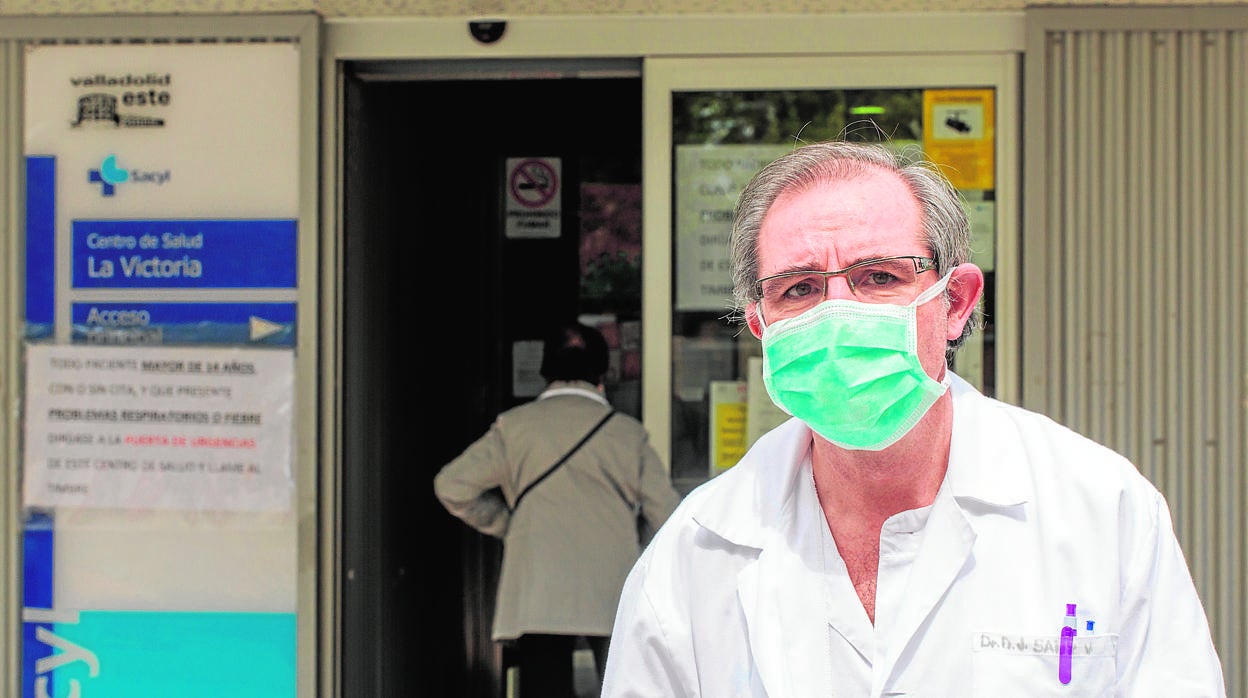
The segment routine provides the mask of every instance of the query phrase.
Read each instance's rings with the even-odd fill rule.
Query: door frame
[[[956,88],[995,88],[995,303],[993,360],[996,389],[993,396],[1008,402],[1016,401],[1019,390],[1019,256],[1020,167],[1019,158],[1021,56],[1010,51],[970,54],[945,53],[867,56],[661,57],[648,59],[645,64],[644,185],[643,249],[646,263],[643,291],[643,309],[674,309],[673,293],[673,199],[672,93],[685,91],[822,90]],[[672,313],[643,311],[644,367],[643,414],[663,458],[670,463],[670,425],[673,352]]]
[[[346,120],[339,130],[344,142],[341,304],[342,384],[346,385],[338,449],[339,557],[334,571],[345,578],[337,597],[340,685],[372,695],[410,694],[413,677],[436,675],[420,684],[418,695],[500,696],[508,657],[491,638],[502,541],[473,530],[445,513],[431,496],[431,481],[438,468],[483,433],[498,413],[530,399],[532,368],[512,352],[522,344],[540,340],[546,321],[582,314],[619,313],[619,320],[639,324],[639,284],[629,285],[628,301],[585,294],[577,259],[585,195],[577,183],[627,183],[640,192],[642,84],[640,60],[559,58],[551,60],[341,61]],[[560,160],[561,234],[547,238],[504,234],[504,201],[510,158],[538,154]],[[460,282],[454,306],[472,319],[446,337],[457,347],[453,354],[440,353],[443,342],[418,342],[406,349],[382,329],[405,321],[414,292],[418,309],[431,310]],[[437,395],[442,417],[414,425],[403,412],[415,394]],[[430,240],[449,230],[446,264],[432,266],[425,255]],[[436,366],[438,371],[418,370],[419,378],[404,378],[399,365]],[[616,396],[616,406],[635,415],[639,399]],[[490,134],[477,142],[442,137],[447,134]],[[617,384],[609,375],[605,384],[609,398]],[[470,267],[474,283],[461,277]]]
[[[325,18],[321,74],[322,366],[327,386],[335,386],[323,402],[324,450],[321,473],[322,533],[326,550],[319,573],[325,643],[334,647],[320,663],[321,686],[336,692],[341,668],[341,620],[336,602],[341,590],[336,549],[341,546],[342,504],[338,487],[342,468],[341,297],[343,230],[341,193],[343,101],[342,67],[350,61],[398,61],[424,63],[447,73],[481,59],[525,60],[534,68],[563,59],[628,58],[643,60],[643,254],[642,418],[666,462],[670,445],[671,318],[670,99],[665,108],[661,80],[651,86],[651,67],[662,68],[664,60],[683,59],[704,76],[729,59],[738,75],[756,75],[752,84],[772,88],[778,59],[816,60],[821,67],[837,56],[890,66],[896,84],[909,83],[907,62],[934,60],[955,65],[977,60],[992,64],[998,102],[998,156],[999,188],[1017,198],[1019,69],[1025,43],[1022,11],[808,15],[666,16],[593,16],[481,18],[507,22],[501,37],[491,44],[473,39],[467,18]],[[1008,400],[1017,393],[1017,357],[1016,301],[1011,304],[998,326],[997,396]],[[1016,244],[1017,203],[998,211],[998,255],[1015,254],[1001,246]],[[1004,283],[999,276],[1000,291],[1016,295],[1016,282]]]

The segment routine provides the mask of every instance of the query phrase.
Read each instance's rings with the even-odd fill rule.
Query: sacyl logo
[[[88,170],[88,182],[101,184],[101,195],[107,197],[114,196],[117,185],[125,182],[163,185],[171,179],[171,170],[151,171],[136,169],[127,170],[119,166],[115,155],[110,154],[102,162],[98,169],[93,168]]]
[[[103,160],[99,169],[90,169],[88,173],[90,182],[102,184],[102,196],[113,196],[115,192],[115,186],[128,180],[129,174],[126,170],[119,168],[116,163],[116,156],[111,154]]]

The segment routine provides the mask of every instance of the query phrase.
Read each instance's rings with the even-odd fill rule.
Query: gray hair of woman
[[[801,191],[822,182],[846,181],[880,169],[896,173],[908,186],[921,207],[923,242],[936,262],[936,271],[942,276],[950,269],[969,260],[971,251],[970,226],[960,194],[934,164],[924,158],[918,146],[910,145],[894,150],[881,143],[837,140],[803,145],[763,167],[743,189],[736,206],[730,245],[734,300],[734,318],[743,319],[746,306],[754,300],[754,285],[759,276],[758,238],[763,219],[778,197],[788,192]],[[983,310],[978,306],[958,338],[948,342],[946,354],[948,359],[973,331],[983,325]]]

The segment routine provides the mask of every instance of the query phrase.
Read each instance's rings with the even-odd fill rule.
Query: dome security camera
[[[500,20],[478,20],[469,22],[469,30],[474,39],[483,44],[491,44],[497,42],[504,34],[506,27],[506,21]]]

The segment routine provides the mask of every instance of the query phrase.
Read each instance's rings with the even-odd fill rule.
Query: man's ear
[[[967,262],[956,267],[952,272],[947,288],[949,307],[947,322],[947,340],[956,340],[962,335],[963,329],[971,317],[982,295],[984,287],[984,278],[982,270],[975,264]]]
[[[752,333],[757,339],[761,339],[763,328],[762,322],[757,313],[757,302],[751,302],[745,307],[744,314],[747,325]]]

